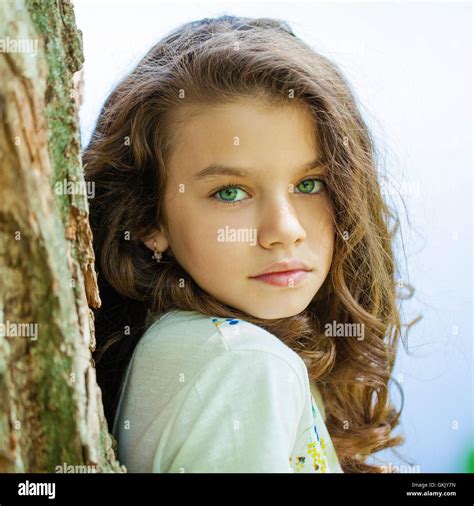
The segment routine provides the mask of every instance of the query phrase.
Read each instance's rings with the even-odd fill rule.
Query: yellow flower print
[[[294,466],[294,470],[297,472],[299,472],[303,470],[306,459],[306,457],[304,456],[296,456]],[[293,458],[290,456],[289,460],[291,465]]]

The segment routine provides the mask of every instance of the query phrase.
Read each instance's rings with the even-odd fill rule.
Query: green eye
[[[228,205],[237,205],[246,199],[247,192],[235,184],[231,183],[218,190],[213,194],[210,197],[218,201],[219,204]],[[322,193],[325,184],[324,181],[317,178],[308,178],[299,183],[296,187],[295,191],[296,193],[311,194],[318,194]]]
[[[315,178],[309,178],[299,183],[299,184],[295,187],[301,191],[301,193],[317,194],[322,192],[324,187],[324,183],[322,180]]]
[[[218,195],[217,200],[223,203],[228,203],[230,204],[239,202],[244,199],[238,200],[237,197],[241,191],[240,195],[247,193],[240,188],[232,185],[229,185],[217,191],[214,195]]]

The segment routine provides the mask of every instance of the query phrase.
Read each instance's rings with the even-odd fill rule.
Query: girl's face
[[[202,108],[183,107],[176,118],[180,127],[175,130],[176,142],[168,167],[170,178],[165,197],[165,213],[168,220],[169,236],[161,229],[145,244],[162,252],[169,247],[174,257],[201,288],[225,304],[263,319],[272,319],[292,316],[304,311],[322,285],[330,269],[334,244],[333,208],[321,178],[324,168],[317,164],[319,153],[313,119],[307,110],[292,104],[280,107],[264,105],[255,99],[243,98],[234,102]],[[308,270],[305,274],[295,272],[275,278],[279,286],[254,277],[278,261],[295,260],[305,263]]]

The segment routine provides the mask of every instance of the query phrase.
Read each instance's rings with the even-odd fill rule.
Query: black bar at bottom
[[[413,474],[214,474],[45,474],[0,474],[0,506],[27,505],[133,505],[220,505],[289,505],[293,506],[306,505],[322,506],[331,505],[375,505],[379,506],[402,505],[453,505],[472,506],[474,502],[474,474],[417,473]]]

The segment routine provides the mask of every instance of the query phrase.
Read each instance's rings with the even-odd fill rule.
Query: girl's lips
[[[264,274],[251,278],[271,285],[283,287],[292,287],[294,286],[306,278],[309,272],[304,270],[298,269],[290,271]]]

